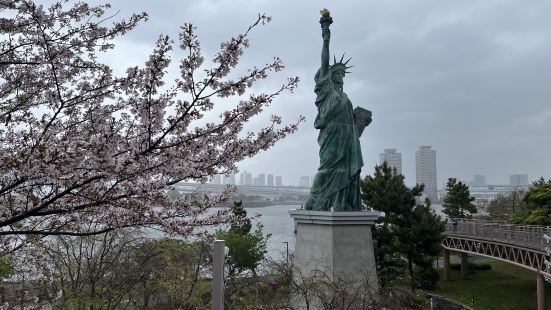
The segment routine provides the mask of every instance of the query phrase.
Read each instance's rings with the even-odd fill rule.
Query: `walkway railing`
[[[506,243],[522,247],[543,250],[547,246],[551,247],[551,244],[547,244],[547,236],[551,236],[551,227],[531,225],[522,225],[510,224],[477,220],[453,219],[447,223],[445,235],[460,236],[476,239],[496,241],[502,243]]]
[[[546,226],[526,225],[518,225],[477,220],[463,220],[453,219],[448,222],[442,243],[444,260],[444,279],[450,280],[449,266],[450,264],[449,251],[456,251],[462,253],[461,267],[463,276],[466,277],[467,271],[467,254],[480,255],[497,259],[517,265],[537,273],[537,298],[538,310],[545,310],[545,290],[544,279],[551,283],[551,227]]]

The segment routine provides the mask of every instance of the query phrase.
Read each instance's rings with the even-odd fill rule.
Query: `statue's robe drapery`
[[[306,209],[312,210],[335,211],[350,211],[362,209],[360,194],[360,173],[363,163],[359,139],[359,130],[355,122],[352,104],[345,93],[337,91],[331,80],[331,70],[327,70],[326,74],[322,75],[319,69],[315,79],[316,105],[318,112],[314,125],[316,129],[320,130],[318,138],[320,163],[318,171],[314,179],[309,199],[306,204]]]

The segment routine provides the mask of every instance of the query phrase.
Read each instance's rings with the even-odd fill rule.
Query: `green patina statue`
[[[316,105],[318,112],[314,125],[316,129],[320,130],[318,138],[320,162],[320,166],[314,180],[310,195],[305,207],[308,210],[331,211],[356,211],[363,210],[360,195],[360,173],[363,163],[359,139],[365,127],[371,123],[371,112],[360,107],[353,109],[351,101],[343,91],[343,79],[349,68],[347,64],[350,59],[343,63],[344,55],[338,63],[334,57],[334,64],[330,66],[329,59],[330,25],[332,21],[328,9],[320,11],[322,15],[320,22],[322,30],[323,44],[321,58],[321,66],[315,76]]]

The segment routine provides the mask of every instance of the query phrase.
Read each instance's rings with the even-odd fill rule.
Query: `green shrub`
[[[436,288],[436,284],[439,279],[439,275],[437,271],[431,266],[416,266],[414,272],[414,280],[416,287],[422,289],[433,290]]]

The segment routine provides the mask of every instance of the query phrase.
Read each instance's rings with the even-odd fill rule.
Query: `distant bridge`
[[[537,288],[538,310],[545,310],[544,279],[551,280],[551,227],[530,225],[516,225],[494,222],[471,220],[453,220],[448,222],[442,243],[444,263],[444,280],[450,280],[450,250],[461,253],[461,272],[463,277],[467,276],[468,271],[467,254],[483,256],[504,261],[527,269],[537,273]]]
[[[255,195],[275,197],[289,195],[294,195],[309,194],[310,187],[277,186],[263,186],[241,185],[235,185],[237,188],[237,193],[248,195]],[[226,185],[205,183],[187,183],[181,182],[176,185],[176,189],[181,192],[203,192],[220,193],[228,186]]]

